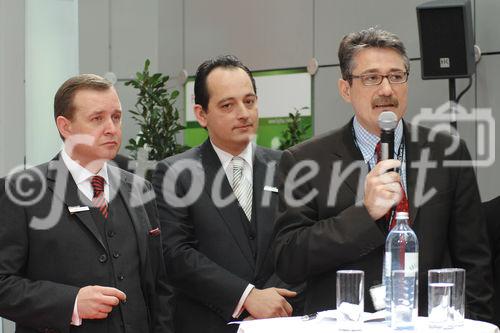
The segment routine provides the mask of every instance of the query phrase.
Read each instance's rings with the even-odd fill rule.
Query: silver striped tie
[[[252,196],[253,196],[251,183],[243,176],[244,165],[245,161],[239,156],[232,157],[233,173],[233,181],[232,183],[233,191],[238,201],[249,221],[251,221],[252,209]]]

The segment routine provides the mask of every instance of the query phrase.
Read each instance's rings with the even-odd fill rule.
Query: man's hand
[[[106,318],[114,306],[118,305],[120,301],[126,301],[126,294],[116,288],[99,286],[87,286],[80,289],[77,295],[77,308],[78,314],[81,319],[102,319]]]
[[[399,160],[390,159],[388,160],[380,161],[368,174],[365,181],[365,189],[364,204],[367,209],[370,216],[375,220],[377,220],[386,214],[393,206],[397,205],[402,198],[402,189],[400,183],[400,178],[399,174],[393,171],[387,172],[388,170],[400,167],[401,163]]]
[[[279,317],[287,317],[291,315],[293,310],[291,305],[286,300],[284,297],[295,297],[297,293],[286,289],[278,288],[269,288],[261,290],[261,289],[254,288],[249,294],[243,305],[244,307],[251,316],[256,319]]]

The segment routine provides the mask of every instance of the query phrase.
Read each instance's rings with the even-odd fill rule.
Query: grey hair
[[[409,71],[410,67],[409,59],[407,55],[405,46],[398,36],[390,32],[372,27],[358,32],[353,32],[343,37],[338,50],[338,55],[342,78],[352,84],[352,73],[354,66],[354,57],[360,50],[368,48],[385,48],[393,50],[400,54],[404,61],[406,70]]]

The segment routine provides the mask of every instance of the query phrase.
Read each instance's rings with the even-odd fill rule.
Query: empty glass
[[[339,330],[356,331],[362,329],[364,306],[364,272],[359,270],[342,270],[337,271],[336,290],[337,322]]]

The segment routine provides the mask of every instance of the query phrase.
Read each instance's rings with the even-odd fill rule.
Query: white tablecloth
[[[323,333],[346,332],[337,330],[334,311],[329,311],[318,314],[317,319],[307,320],[303,320],[302,317],[295,317],[255,320],[242,322],[237,333],[305,333]],[[426,333],[434,333],[438,332],[447,333],[500,333],[500,331],[495,325],[483,322],[470,320],[465,320],[464,326],[457,328],[446,330],[438,330],[428,328],[427,317],[419,317],[417,321],[416,328],[413,332]],[[362,332],[377,333],[386,333],[395,332],[383,322],[364,322]]]

